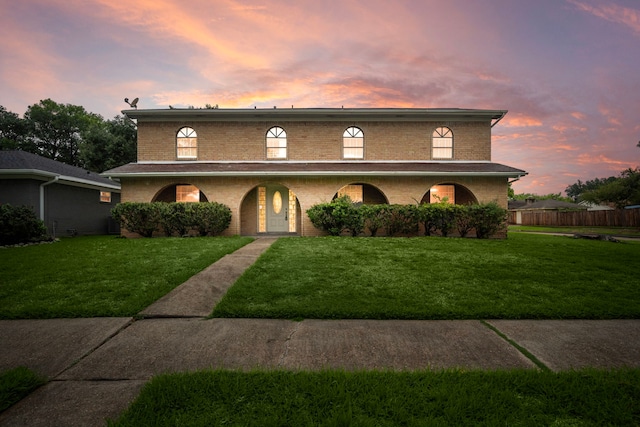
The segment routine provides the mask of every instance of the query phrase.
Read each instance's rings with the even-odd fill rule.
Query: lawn
[[[251,372],[215,371],[160,375],[146,385],[138,398],[118,420],[109,422],[112,427],[139,426],[224,426],[228,425],[337,426],[420,426],[427,425],[450,426],[484,425],[561,426],[640,425],[640,370],[625,369],[614,371],[585,370],[559,373],[534,371],[490,372],[471,371],[411,372],[346,372],[338,371],[316,372]]]
[[[509,225],[508,229],[515,232],[518,231],[537,232],[552,233],[575,234],[590,234],[635,237],[640,237],[640,228],[636,227],[607,227],[595,226],[591,227],[579,226],[535,226]]]
[[[213,317],[422,319],[545,318],[576,318],[589,319],[638,318],[640,314],[640,288],[635,266],[640,258],[640,242],[617,243],[522,233],[510,233],[507,240],[488,240],[430,237],[408,238],[358,238],[336,237],[312,238],[284,238],[277,241],[231,288],[213,311]]]
[[[88,317],[133,316],[189,278],[225,255],[250,242],[251,238],[236,237],[125,239],[109,236],[89,236],[63,239],[58,243],[0,249],[0,319],[27,318]]]
[[[46,383],[46,380],[27,368],[20,367],[6,371],[0,372],[0,413],[26,396],[40,386]]]

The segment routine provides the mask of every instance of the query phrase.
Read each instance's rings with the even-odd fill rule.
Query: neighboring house
[[[586,207],[588,211],[607,211],[614,210],[616,209],[612,206],[604,204],[598,204],[590,202],[582,201],[578,203],[581,206]]]
[[[538,212],[553,211],[586,211],[587,207],[579,204],[551,199],[537,200],[534,198],[528,198],[525,200],[509,200],[508,205],[508,209],[510,212],[510,223],[518,224],[522,224],[522,213],[526,211],[530,212],[534,211]]]
[[[354,202],[404,204],[428,203],[444,199],[457,204],[496,202],[506,209],[508,182],[527,174],[522,170],[491,162],[491,129],[507,112],[502,110],[440,109],[187,109],[127,110],[122,113],[138,121],[138,161],[104,172],[102,176],[119,179],[122,185],[122,200],[128,202],[177,201],[184,202],[215,201],[230,206],[233,220],[226,234],[258,235],[263,234],[290,234],[308,236],[322,234],[311,223],[305,212],[315,204],[331,201],[337,195],[348,194]]]
[[[110,211],[120,200],[120,184],[93,172],[23,151],[0,151],[0,204],[31,207],[39,218],[44,221],[49,233],[55,236],[71,234],[96,234],[119,233],[119,227],[111,218]]]

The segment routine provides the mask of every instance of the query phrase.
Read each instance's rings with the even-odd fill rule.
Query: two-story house
[[[330,201],[338,195],[348,194],[354,202],[401,204],[427,203],[444,199],[457,204],[496,202],[506,208],[508,181],[527,174],[522,170],[491,162],[491,130],[507,113],[503,110],[443,109],[198,109],[127,110],[122,112],[138,123],[138,161],[107,171],[103,175],[121,180],[123,202],[179,201],[184,202],[215,201],[230,206],[233,220],[226,234],[259,235],[265,233],[306,235],[319,235],[304,212],[313,205]]]

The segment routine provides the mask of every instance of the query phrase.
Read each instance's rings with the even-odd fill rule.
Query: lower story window
[[[430,190],[430,203],[434,203],[445,202],[455,204],[455,185],[435,185]]]
[[[100,202],[107,203],[111,203],[111,192],[104,191],[100,191]]]
[[[356,203],[363,203],[363,185],[351,184],[351,185],[347,185],[341,188],[338,192],[338,197],[347,196],[350,198],[351,202]]]
[[[176,185],[176,202],[200,202],[200,193],[199,189],[195,186],[191,185]]]

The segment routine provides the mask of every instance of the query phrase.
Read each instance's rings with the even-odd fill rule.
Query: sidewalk
[[[0,426],[103,426],[106,418],[115,418],[136,398],[144,384],[153,376],[162,373],[214,368],[249,370],[254,368],[315,370],[324,368],[409,370],[458,368],[471,369],[539,369],[537,363],[555,371],[586,367],[611,368],[626,366],[640,367],[640,320],[547,320],[430,321],[324,320],[295,321],[268,319],[205,319],[219,299],[235,281],[276,239],[261,238],[218,261],[143,311],[144,319],[110,318],[0,321],[0,371],[23,365],[48,377],[51,381],[0,415]]]

